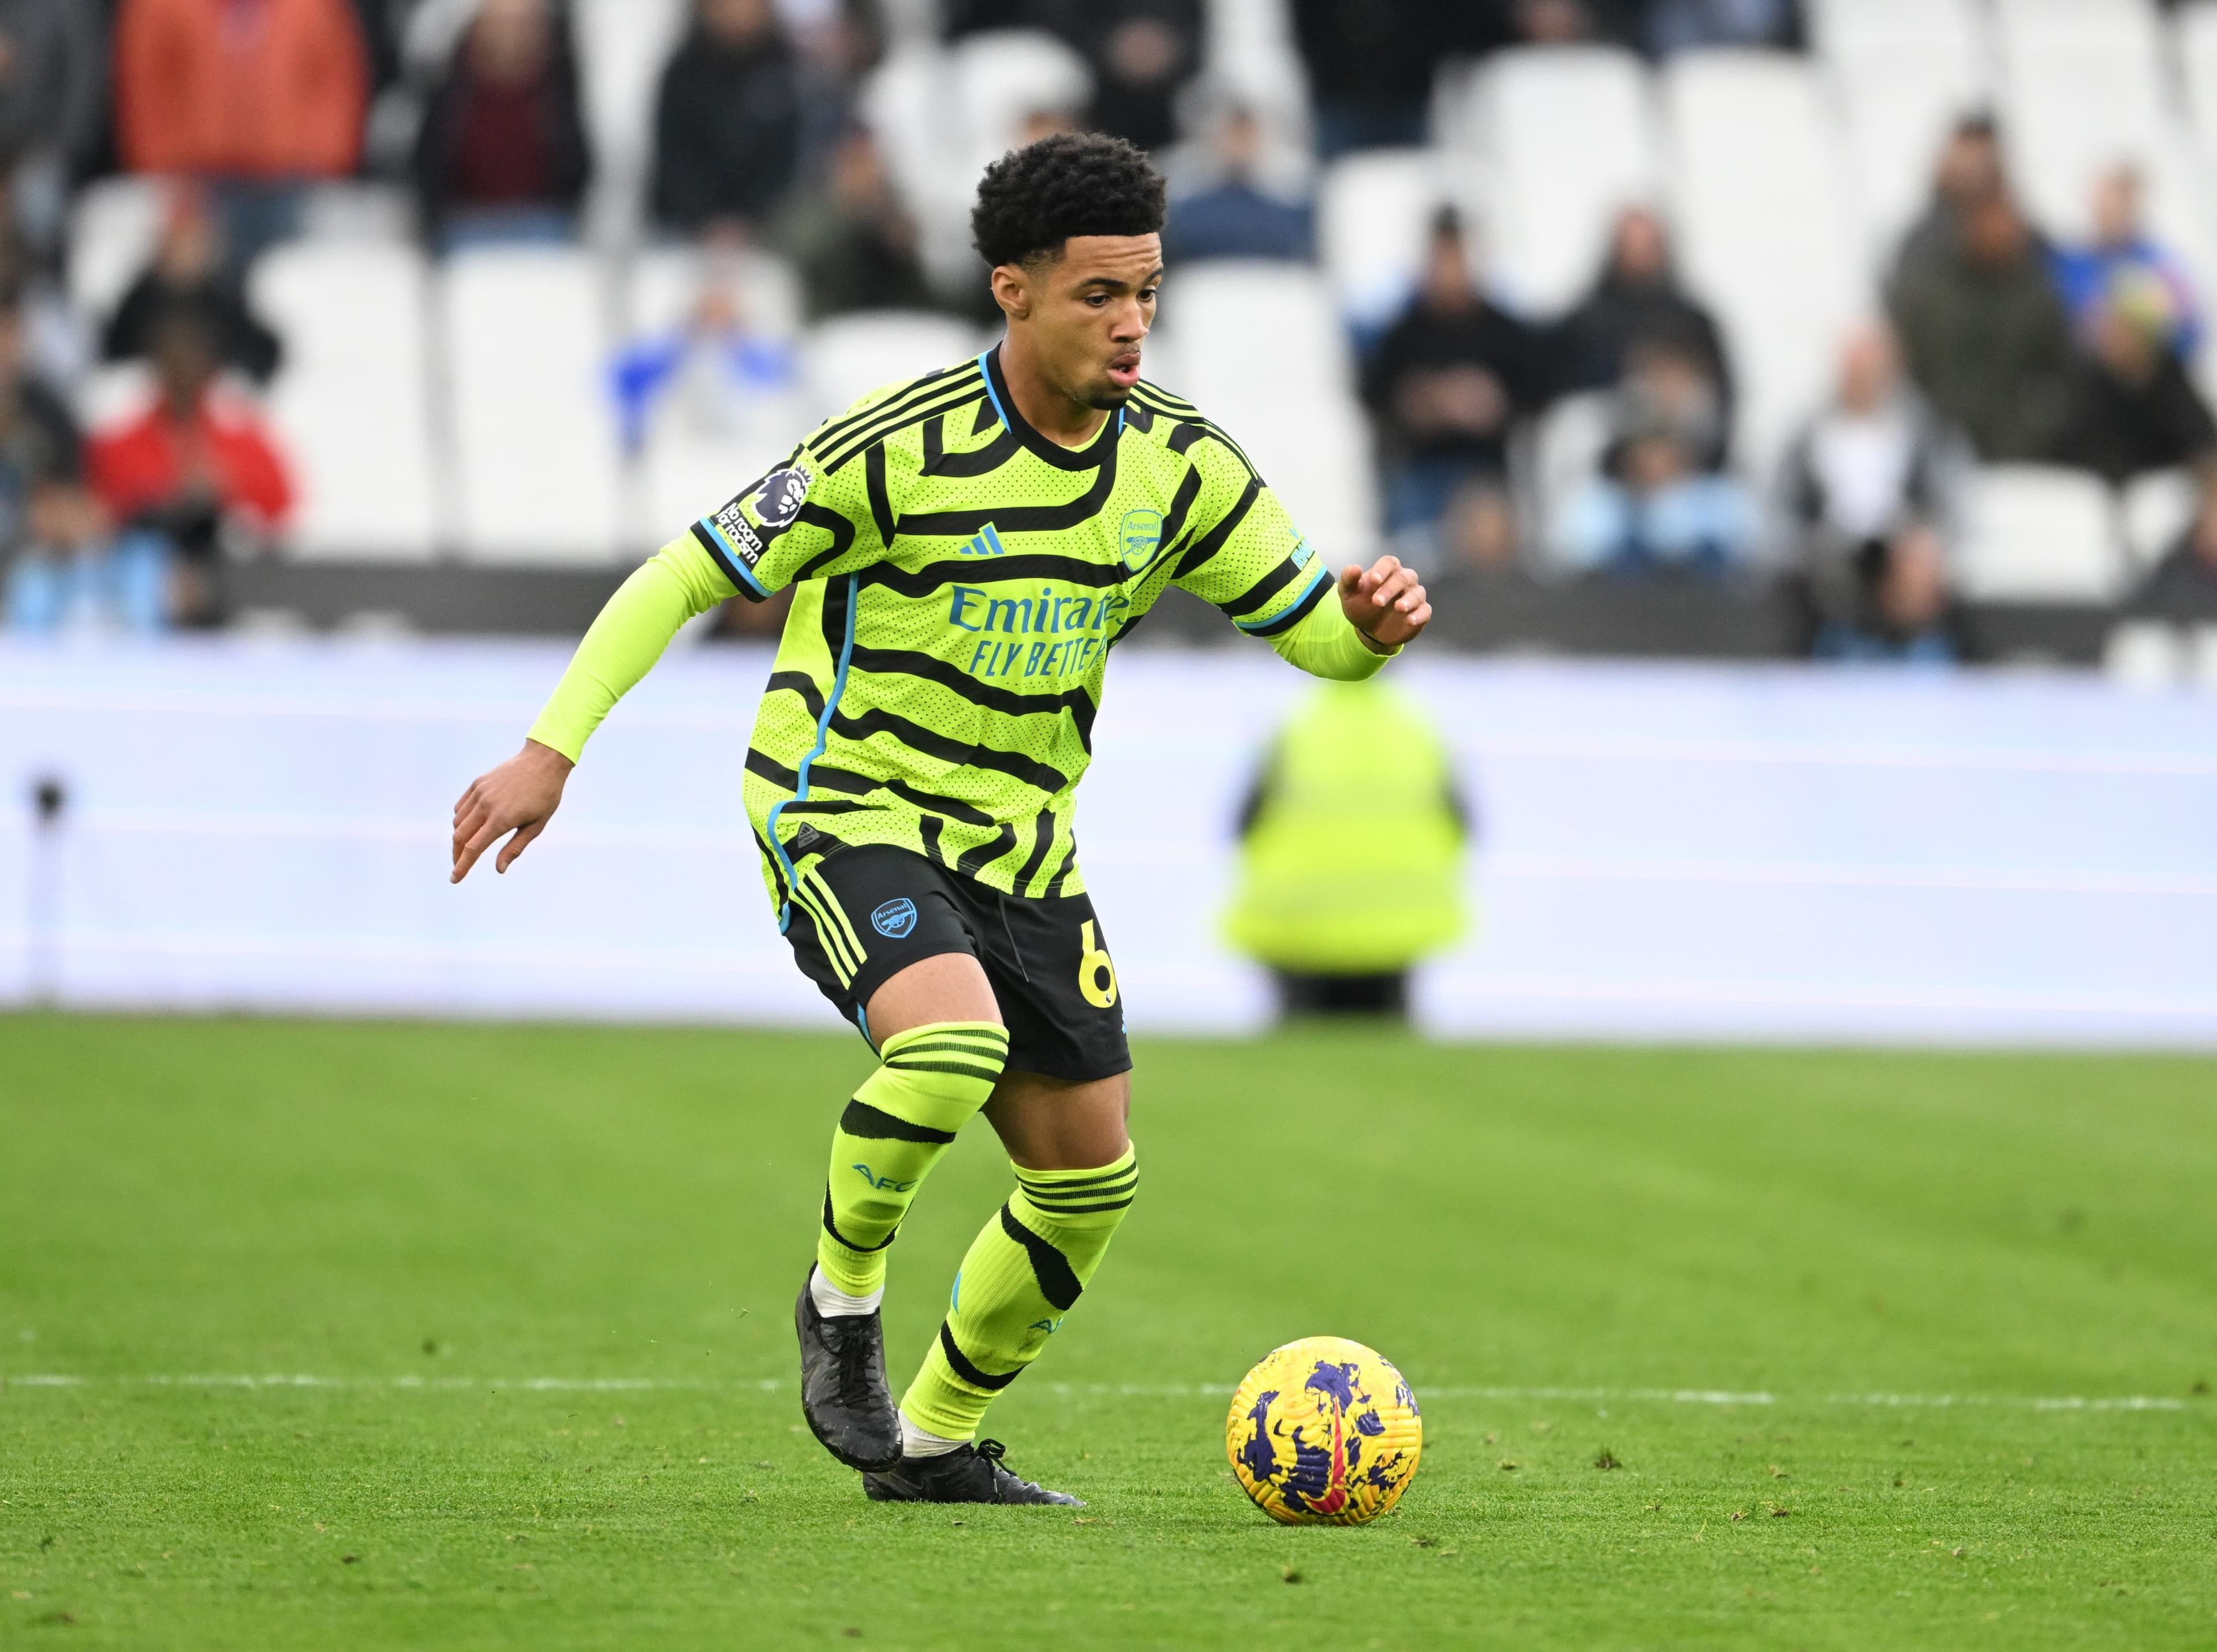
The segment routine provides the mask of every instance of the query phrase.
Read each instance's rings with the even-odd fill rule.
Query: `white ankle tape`
[[[883,1286],[866,1296],[854,1296],[840,1290],[828,1281],[819,1266],[812,1274],[809,1284],[810,1295],[819,1314],[825,1317],[854,1316],[878,1311],[884,1294]]]
[[[914,1457],[930,1457],[949,1453],[969,1442],[940,1437],[919,1427],[902,1412],[900,1417],[904,1456]]]

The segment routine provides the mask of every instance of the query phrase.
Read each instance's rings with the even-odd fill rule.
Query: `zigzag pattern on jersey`
[[[979,365],[973,360],[925,375],[897,388],[868,407],[825,424],[806,444],[830,474],[837,472],[855,458],[895,433],[985,398],[985,383]]]
[[[1189,584],[1246,629],[1270,636],[1299,622],[1318,597],[1286,563],[1296,536],[1238,445],[1184,400],[1147,381],[1085,449],[1053,449],[1022,421],[1000,380],[972,359],[888,388],[826,424],[794,455],[817,479],[794,523],[769,544],[768,582],[795,584],[794,604],[745,760],[744,793],[777,905],[837,927],[808,874],[815,858],[848,846],[890,842],[1010,894],[1037,899],[1081,888],[1069,795],[1090,759],[1103,657],[1174,580]],[[1118,513],[1137,508],[1161,514],[1158,548],[1136,579],[1121,560]],[[971,607],[949,615],[961,586]]]
[[[1134,387],[1130,399],[1151,414],[1169,420],[1174,427],[1165,443],[1172,451],[1183,454],[1204,436],[1215,441],[1235,455],[1251,478],[1258,473],[1242,448],[1219,426],[1202,415],[1194,405],[1173,395],[1143,378]]]

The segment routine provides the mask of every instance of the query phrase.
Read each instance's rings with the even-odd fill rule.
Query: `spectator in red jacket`
[[[286,462],[249,405],[225,395],[214,384],[219,363],[219,343],[205,315],[182,307],[163,318],[154,328],[152,356],[158,388],[148,408],[94,436],[88,466],[93,487],[127,540],[157,544],[173,566],[174,616],[183,624],[210,624],[221,618],[214,579],[225,540],[265,541],[284,528],[295,497]]]
[[[297,227],[300,187],[304,181],[349,176],[359,163],[367,96],[367,65],[360,27],[348,0],[123,0],[116,23],[114,64],[118,141],[125,164],[135,171],[201,175],[219,182],[229,243],[241,264]]]

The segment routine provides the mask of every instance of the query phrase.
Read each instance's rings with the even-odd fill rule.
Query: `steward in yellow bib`
[[[1240,815],[1241,863],[1238,888],[1224,926],[1230,944],[1276,973],[1288,1012],[1405,1012],[1407,972],[1419,961],[1454,944],[1467,928],[1461,866],[1471,826],[1442,743],[1417,702],[1403,690],[1375,678],[1360,683],[1327,683],[1303,700],[1277,735]]]

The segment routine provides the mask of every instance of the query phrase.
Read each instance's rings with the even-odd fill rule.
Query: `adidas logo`
[[[992,523],[987,523],[978,535],[960,548],[956,554],[966,556],[997,556],[1008,554],[1007,549]]]

